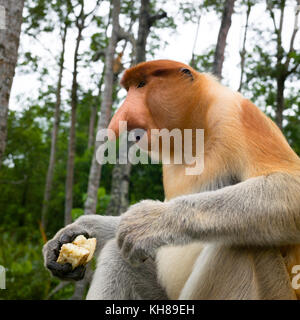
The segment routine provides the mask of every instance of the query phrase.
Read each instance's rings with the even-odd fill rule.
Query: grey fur
[[[300,243],[300,179],[284,173],[275,173],[267,176],[252,178],[232,186],[228,186],[219,190],[182,196],[166,202],[153,201],[147,200],[133,206],[124,214],[118,229],[118,242],[124,256],[134,261],[140,257],[154,255],[154,250],[165,244],[179,245],[186,244],[192,241],[218,242],[229,245],[244,245],[277,246]]]
[[[131,265],[120,256],[120,251],[116,243],[115,239],[111,239],[104,247],[99,257],[96,270],[87,296],[87,300],[122,300],[126,299],[139,300],[156,300],[167,299],[166,293],[157,282],[155,262],[151,259],[147,259],[142,265],[135,267]]]
[[[57,248],[62,234],[87,232],[91,236],[97,238],[99,256],[97,268],[87,298],[92,299],[158,299],[165,298],[163,288],[157,283],[156,268],[152,260],[148,259],[146,263],[140,264],[148,257],[155,257],[157,248],[167,245],[184,245],[197,241],[209,243],[197,259],[193,270],[180,295],[179,299],[291,299],[295,298],[282,257],[279,251],[281,245],[300,243],[300,177],[294,176],[284,173],[276,173],[266,176],[256,177],[218,190],[183,196],[164,202],[147,200],[134,205],[121,217],[85,216],[58,232],[54,238],[44,246],[45,266],[53,256],[52,251]],[[117,247],[115,237],[116,231],[118,244],[121,250]]]
[[[72,239],[81,234],[85,234],[90,237],[96,237],[97,241],[97,246],[95,255],[98,256],[97,266],[87,297],[88,300],[98,300],[147,299],[155,300],[168,299],[164,290],[158,283],[155,264],[152,259],[148,259],[140,266],[134,267],[125,260],[122,257],[116,243],[115,236],[121,217],[93,215],[86,215],[79,218],[73,223],[60,230],[53,239],[47,242],[44,247],[43,251],[45,266],[56,276],[64,280],[80,280],[85,272],[81,269],[73,271],[63,265],[55,263],[59,249],[62,243],[62,238]]]

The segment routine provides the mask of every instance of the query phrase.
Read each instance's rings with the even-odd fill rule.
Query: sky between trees
[[[162,7],[169,15],[175,18],[178,25],[177,30],[161,29],[157,31],[160,37],[168,42],[164,48],[158,48],[155,53],[154,57],[147,55],[148,59],[169,59],[189,63],[192,55],[192,51],[195,39],[197,25],[193,22],[184,22],[178,11],[180,0],[174,0],[166,2]],[[232,24],[227,37],[227,45],[225,51],[225,59],[223,69],[223,83],[230,86],[233,90],[237,90],[239,84],[240,70],[240,56],[239,52],[242,45],[242,38],[245,22],[245,8],[236,8],[235,12],[240,14],[233,14],[232,19]],[[57,66],[53,58],[60,49],[60,44],[57,40],[57,34],[53,33],[49,34],[42,34],[38,37],[38,41],[25,35],[21,38],[20,47],[20,51],[27,51],[29,47],[33,50],[33,48],[42,55],[42,63],[49,65],[49,69],[52,81],[55,79]],[[38,80],[38,74],[21,74],[18,69],[13,83],[10,109],[21,110],[24,106],[24,102],[27,97],[35,97],[40,84]],[[213,10],[201,16],[200,26],[195,49],[195,53],[199,55],[205,52],[205,50],[215,44],[218,33],[220,22],[220,18]],[[266,10],[265,0],[259,3],[254,6],[250,15],[248,37],[246,45],[247,50],[251,51],[257,42],[257,37],[254,28],[258,28],[267,30],[272,28],[272,23]],[[67,90],[72,78],[72,65],[76,33],[69,33],[66,45],[66,67],[67,71],[64,76],[63,83]],[[285,11],[285,18],[283,28],[283,45],[288,51],[289,41],[293,29],[294,19],[294,1],[287,1],[287,5]],[[92,75],[97,77],[102,73],[102,67],[97,63],[92,63],[88,69],[84,68],[80,68],[80,83],[84,88],[89,89],[91,83],[90,78]],[[91,26],[86,29],[83,34],[84,38],[81,45],[81,52],[88,49],[90,42],[90,37],[96,30],[95,26]],[[109,9],[109,2],[103,2],[95,13],[101,16],[107,16]],[[300,50],[300,33],[298,33],[295,42],[295,49]],[[93,8],[95,0],[86,2],[87,11]],[[294,88],[300,88],[300,80],[293,83]],[[121,97],[125,97],[125,92],[123,89],[120,93]],[[194,3],[201,3],[201,0],[191,2]],[[92,82],[93,89],[98,90]],[[129,67],[129,58],[128,63],[124,65]],[[65,89],[64,96],[68,94]]]

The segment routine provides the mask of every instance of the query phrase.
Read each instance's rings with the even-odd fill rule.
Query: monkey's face
[[[151,150],[155,144],[160,143],[161,138],[156,134],[163,129],[170,131],[176,129],[182,130],[193,128],[193,116],[197,102],[197,89],[195,93],[195,85],[198,75],[193,69],[181,63],[165,60],[159,60],[150,62],[143,63],[126,71],[121,82],[128,92],[125,100],[110,122],[109,129],[113,130],[117,136],[120,134],[119,127],[120,121],[127,121],[127,131],[135,129],[143,129],[148,134],[141,139],[137,139],[141,148]],[[169,148],[173,149],[172,144]]]

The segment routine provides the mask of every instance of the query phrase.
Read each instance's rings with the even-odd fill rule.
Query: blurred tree
[[[122,50],[118,53],[114,59],[113,64],[113,73],[114,77],[113,84],[113,100],[115,100],[118,89],[118,79],[119,75],[123,70],[122,59],[128,43],[130,43],[132,48],[131,58],[135,55],[136,49],[135,50],[136,44],[134,37],[131,32],[133,24],[134,24],[137,18],[135,11],[135,7],[132,1],[123,1],[119,12],[124,14],[130,18],[129,24],[127,32],[124,32],[121,28],[119,31],[119,40],[122,40],[124,38],[125,41],[122,47]],[[116,169],[117,164],[113,169],[112,178],[112,190],[116,190],[113,185],[117,183],[118,185],[123,183],[122,180],[122,170],[115,176],[114,172]],[[124,201],[128,204],[128,195],[124,197]],[[101,95],[101,87],[102,83],[100,83],[99,90],[99,98]],[[114,201],[110,201],[108,207],[113,208],[111,204]],[[116,199],[116,197],[111,194],[110,199]],[[98,50],[98,55],[102,51],[101,46]],[[103,77],[104,71],[100,80],[103,81]],[[101,104],[101,97],[99,101]],[[111,213],[106,212],[107,215]],[[113,179],[117,179],[116,181]],[[128,183],[128,181],[124,183]],[[128,186],[127,191],[128,193]]]
[[[199,59],[201,59],[199,55],[195,53],[198,37],[200,26],[201,17],[207,13],[212,10],[219,15],[222,11],[224,5],[224,1],[207,0],[203,1],[198,1],[189,2],[191,1],[184,1],[180,3],[179,11],[182,15],[185,22],[193,22],[196,26],[196,30],[192,50],[192,55],[190,65],[194,68],[198,68]],[[201,56],[204,56],[203,53]],[[210,67],[209,69],[211,69],[211,65]]]
[[[196,61],[195,61],[196,59],[195,50],[198,38],[199,30],[200,26],[201,12],[201,8],[198,9],[200,9],[199,12],[197,22],[196,34],[195,35],[193,47],[192,52],[192,56],[190,64],[193,68],[196,68]]]
[[[93,147],[95,140],[95,127],[97,119],[97,112],[101,103],[101,98],[102,88],[104,77],[104,72],[105,68],[103,68],[103,70],[100,81],[99,82],[98,88],[99,92],[97,97],[96,97],[91,105],[91,109],[89,121],[88,138],[88,149],[90,149]]]
[[[108,46],[105,55],[105,61],[104,84],[105,88],[102,97],[101,114],[99,118],[98,117],[97,131],[107,128],[111,113],[113,100],[113,90],[114,78],[113,69],[114,59],[117,43],[120,38],[120,27],[119,23],[120,7],[120,0],[112,0],[111,3],[113,7],[111,12],[112,18],[112,30]],[[97,162],[96,153],[100,143],[95,139],[95,147],[89,174],[88,189],[84,209],[84,214],[96,214],[99,187],[101,175],[101,170],[102,166]],[[92,269],[88,265],[84,279],[76,283],[74,294],[72,296],[71,300],[78,300],[82,299],[87,286],[91,279],[93,273]]]
[[[105,58],[104,91],[102,97],[101,114],[98,120],[97,128],[97,132],[102,129],[107,128],[111,114],[112,105],[113,85],[114,80],[113,77],[113,65],[115,52],[118,41],[120,38],[120,27],[119,23],[120,5],[120,0],[112,0],[111,5],[113,6],[112,13],[112,31],[107,49],[106,51]],[[95,145],[94,152],[91,165],[90,170],[87,195],[84,208],[84,214],[95,214],[97,206],[97,197],[101,174],[101,165],[97,162],[96,155],[97,150],[99,146],[99,142],[95,140]]]
[[[76,127],[76,112],[78,101],[78,97],[77,90],[78,86],[77,79],[78,72],[79,50],[80,43],[82,39],[82,33],[86,25],[86,21],[89,16],[92,15],[97,8],[99,4],[100,0],[97,0],[94,8],[91,12],[87,13],[84,12],[84,0],[78,0],[78,4],[80,7],[80,12],[75,18],[75,24],[78,32],[76,40],[74,55],[73,68],[73,76],[71,94],[71,115],[70,132],[69,139],[68,156],[67,167],[66,182],[65,189],[66,187],[65,204],[65,211],[64,220],[66,225],[72,222],[72,216],[71,214],[73,206],[73,191],[74,169],[75,152],[76,144],[76,137],[75,133]],[[73,4],[73,11],[77,3],[75,6]]]
[[[1,12],[0,21],[0,168],[1,166],[2,159],[6,144],[7,126],[7,120],[9,100],[13,79],[15,72],[15,67],[17,62],[19,42],[22,20],[22,16],[24,4],[24,0],[0,0],[0,8]]]
[[[63,2],[59,1],[53,4],[53,8],[58,14],[60,23],[61,51],[58,64],[59,67],[57,84],[56,91],[56,98],[52,132],[51,137],[51,145],[49,163],[47,172],[43,203],[42,207],[41,222],[42,229],[46,231],[47,223],[47,217],[48,207],[50,199],[52,189],[55,161],[57,144],[57,140],[60,120],[61,96],[62,82],[64,66],[66,40],[68,28],[70,27],[70,23],[69,16],[71,7],[69,2]]]
[[[150,0],[141,0],[139,15],[139,26],[137,40],[135,60],[134,64],[137,64],[146,60],[146,44],[149,33],[151,28],[155,23],[155,22],[159,20],[167,17],[167,13],[166,12],[162,10],[156,13],[152,14],[151,13],[151,4]]]
[[[278,126],[282,129],[283,125],[283,112],[285,108],[284,103],[284,96],[285,82],[287,78],[292,74],[296,72],[299,67],[300,63],[300,54],[297,55],[294,48],[294,43],[297,33],[299,29],[298,22],[298,18],[300,10],[299,0],[295,7],[294,27],[292,33],[290,40],[289,48],[287,52],[285,52],[283,45],[282,33],[284,20],[284,15],[286,4],[286,0],[275,1],[267,0],[266,2],[268,11],[272,20],[273,24],[276,42],[276,65],[274,71],[272,75],[276,80],[277,89],[276,100],[276,115],[275,119]],[[280,13],[279,23],[276,22],[275,13],[276,8]],[[291,64],[294,62],[294,65]]]
[[[145,59],[145,49],[146,41],[139,38],[140,37],[148,37],[149,31],[156,20],[161,19],[167,15],[163,11],[155,15],[150,15],[148,9],[150,9],[150,1],[148,0],[143,2],[143,6],[140,7],[139,22],[142,22],[138,29],[138,40],[136,41],[130,32],[133,24],[137,18],[134,13],[134,6],[132,2],[128,0],[129,8],[120,7],[120,12],[123,11],[130,16],[131,21],[127,32],[119,25],[113,23],[113,28],[112,32],[116,31],[117,41],[125,39],[125,43],[121,52],[114,58],[114,53],[112,56],[109,46],[106,55],[105,62],[105,75],[110,65],[106,61],[112,57],[113,57],[112,63],[113,79],[112,88],[115,88],[118,78],[119,73],[122,71],[122,65],[121,60],[128,41],[131,43],[133,49],[132,58],[134,63],[142,62],[136,59],[141,59]],[[125,211],[128,206],[128,194],[130,177],[131,163],[124,165],[118,163],[114,167],[112,174],[112,181],[110,201],[107,207],[106,214],[115,215]],[[90,173],[88,194],[85,204],[85,214],[89,214],[91,207],[87,209],[87,203],[89,195],[92,195],[93,199],[93,213],[97,213],[97,205],[99,197],[98,193],[93,195],[90,191],[91,185],[94,190],[99,190],[101,167],[98,163],[94,163],[95,159],[95,153],[93,160]],[[72,299],[81,299],[87,285],[90,281],[92,273],[91,269],[87,268],[86,276],[83,280],[77,283]],[[101,129],[107,127],[110,116],[106,118],[102,118],[102,113],[104,109],[104,90],[101,108],[101,114],[97,128],[97,132],[99,129],[99,124],[102,119]],[[112,100],[109,106],[109,112],[111,112]],[[91,175],[93,171],[93,178],[91,181]],[[97,182],[94,175],[96,171]],[[148,28],[141,31],[141,28]],[[110,43],[111,43],[113,36],[111,36]],[[112,90],[110,94],[114,94]],[[140,44],[143,43],[144,47]],[[107,55],[109,52],[109,58]],[[146,11],[144,6],[146,6]]]
[[[102,101],[102,93],[103,89],[102,88],[104,83],[105,67],[105,49],[108,44],[109,37],[107,33],[109,27],[111,23],[111,16],[112,10],[110,6],[107,22],[104,22],[103,19],[98,19],[96,15],[95,19],[97,22],[97,26],[100,30],[104,28],[104,32],[98,32],[93,35],[91,40],[90,49],[95,52],[92,56],[92,61],[97,61],[100,59],[103,64],[103,68],[98,86],[98,94],[94,101],[91,105],[91,110],[89,122],[89,130],[88,145],[88,149],[90,149],[94,146],[95,142],[95,128],[97,120],[97,113],[100,108]]]
[[[252,8],[255,3],[255,1],[251,0],[246,0],[246,4],[247,8],[246,13],[246,19],[243,37],[243,43],[242,48],[240,52],[241,62],[241,70],[239,86],[238,91],[240,92],[242,91],[243,81],[244,79],[245,65],[246,49],[246,43],[248,30],[250,13]]]
[[[298,79],[299,75],[300,59],[300,53],[294,49],[295,40],[299,27],[298,19],[300,6],[297,5],[297,1],[293,1],[294,10],[294,26],[289,39],[287,38],[283,40],[288,42],[288,50],[284,48],[282,35],[285,15],[285,8],[287,4],[285,0],[278,1],[266,1],[267,9],[273,25],[273,30],[266,30],[263,34],[261,30],[257,30],[256,42],[253,51],[247,53],[246,77],[247,91],[244,85],[244,89],[256,103],[261,104],[264,102],[271,108],[265,110],[275,121],[280,128],[285,132],[284,118],[291,113],[297,114],[297,103],[294,98],[297,94],[292,92],[291,87],[293,82]],[[293,130],[294,134],[299,131]],[[265,97],[265,101],[261,100]]]
[[[223,62],[220,60],[216,61],[221,57],[224,61],[224,56],[227,34],[231,24],[231,16],[233,12],[233,4],[226,1],[204,0],[206,1],[184,1],[180,3],[179,10],[183,17],[184,22],[192,21],[196,26],[196,30],[192,50],[192,55],[190,65],[194,68],[202,72],[207,71],[214,72],[214,68],[216,68],[218,63],[222,63],[217,67],[222,69]],[[202,50],[201,54],[195,54],[200,26],[201,17],[212,11],[214,12],[221,18],[221,24],[219,32],[218,41],[216,45],[207,48]]]
[[[129,185],[130,181],[131,163],[127,160],[127,164],[121,164],[118,162],[114,167],[112,174],[112,178],[111,197],[106,212],[107,215],[119,215],[124,212],[125,212],[128,207],[129,201]],[[137,64],[146,60],[146,48],[147,40],[151,27],[159,20],[167,17],[167,13],[162,10],[156,13],[151,14],[151,4],[150,0],[141,0],[138,21],[138,33],[136,43],[136,52],[133,61],[132,65]],[[121,159],[125,157],[125,155],[121,155]],[[128,146],[132,145],[129,141]]]
[[[300,155],[300,133],[299,129],[300,117],[299,107],[300,103],[297,85],[297,81],[299,77],[300,53],[294,48],[298,41],[295,41],[299,26],[298,27],[299,6],[297,6],[297,1],[286,1],[269,1],[266,3],[267,7],[267,13],[270,18],[272,28],[262,28],[258,25],[255,29],[253,50],[248,50],[245,59],[245,78],[243,86],[243,93],[246,95],[266,112],[278,125],[282,130],[293,149]],[[283,31],[286,17],[285,12],[289,5],[289,10],[294,8],[294,18],[292,31]]]
[[[77,80],[78,71],[77,70],[79,57],[78,56],[80,43],[82,39],[82,32],[84,28],[85,19],[84,8],[84,0],[79,1],[80,7],[80,11],[79,15],[75,19],[75,24],[78,32],[75,45],[73,65],[73,76],[71,94],[71,116],[70,129],[68,151],[68,157],[66,175],[65,194],[65,206],[64,221],[65,225],[69,224],[72,220],[71,211],[73,207],[73,190],[74,168],[76,137],[75,133],[76,127],[76,112],[78,101],[77,89],[78,85]]]
[[[226,43],[226,41],[229,29],[231,25],[231,17],[233,13],[233,11],[235,0],[226,0],[224,6],[221,23],[215,52],[214,59],[213,68],[213,72],[217,77],[222,78],[222,68],[224,60],[224,55]]]

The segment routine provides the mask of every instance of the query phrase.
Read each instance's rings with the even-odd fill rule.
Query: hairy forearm
[[[208,192],[180,197],[170,201],[172,209],[166,216],[165,226],[171,225],[176,232],[181,233],[178,238],[187,239],[193,239],[203,241],[220,241],[231,244],[277,245],[300,242],[300,179],[297,180],[285,174],[272,174],[266,177],[258,177],[250,179],[236,185],[227,187],[216,191]]]
[[[97,240],[97,244],[99,244],[99,250],[103,247],[107,241],[115,237],[121,218],[118,215],[117,217],[113,216],[89,215],[85,215],[78,218],[73,224],[74,225],[79,226],[88,233],[90,237],[95,237]]]

